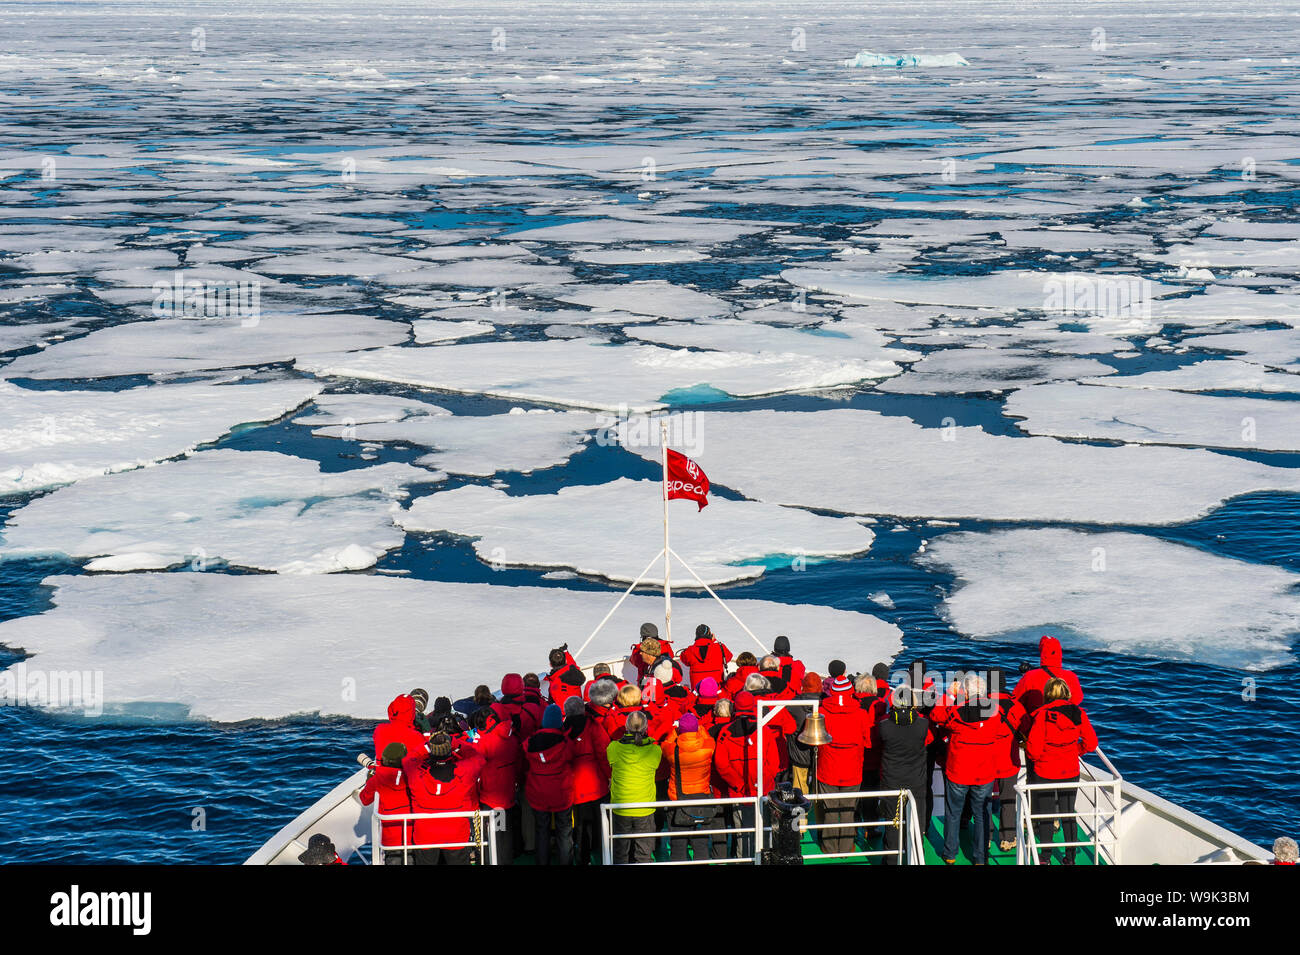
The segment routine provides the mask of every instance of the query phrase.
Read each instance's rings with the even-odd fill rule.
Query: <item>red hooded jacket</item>
[[[610,741],[599,720],[589,713],[565,721],[572,748],[572,800],[574,805],[604,799],[610,793],[609,780],[611,773],[606,752]]]
[[[718,734],[714,757],[714,766],[730,797],[755,796],[758,768],[757,722],[749,716],[739,716],[721,728]],[[773,791],[779,766],[776,749],[777,737],[770,725],[763,728],[764,763],[763,768],[763,792]]]
[[[979,706],[949,705],[934,707],[929,716],[933,724],[948,734],[948,746],[944,768],[945,778],[958,785],[982,786],[999,778],[998,770],[1005,759],[1004,749],[1008,730],[999,713],[994,712],[985,717]]]
[[[376,761],[380,760],[383,750],[388,744],[396,742],[405,745],[408,756],[423,757],[427,752],[427,740],[414,724],[416,709],[414,699],[408,695],[400,695],[389,704],[388,711],[389,721],[376,726],[373,735]]]
[[[411,814],[411,796],[405,773],[401,768],[377,765],[358,795],[363,805],[373,804],[377,794],[379,800],[378,811],[383,814]],[[413,823],[400,821],[386,822],[381,823],[382,829],[381,844],[385,848],[402,846],[404,841],[409,843]]]
[[[817,780],[827,785],[860,787],[863,780],[864,750],[871,745],[871,716],[863,710],[849,683],[849,688],[840,692],[829,690],[823,698],[819,709],[824,718],[831,742],[820,748],[817,754]]]
[[[1030,715],[1043,704],[1043,691],[1046,684],[1052,677],[1058,677],[1066,681],[1070,688],[1070,702],[1080,706],[1083,699],[1083,691],[1077,677],[1073,672],[1062,667],[1062,650],[1060,642],[1053,637],[1043,636],[1040,640],[1040,667],[1027,671],[1018,681],[1013,693],[1013,699],[1021,704]]]
[[[744,689],[745,681],[750,674],[758,672],[758,666],[739,666],[737,671],[722,684],[720,690],[722,696],[732,698]]]
[[[543,729],[532,735],[524,746],[524,754],[527,765],[527,775],[525,785],[525,798],[529,806],[538,812],[561,812],[571,808],[574,801],[573,745],[562,731]]]
[[[482,804],[491,808],[510,809],[516,804],[518,786],[523,776],[524,762],[521,738],[515,734],[511,719],[497,719],[473,741],[468,740],[462,745],[477,751],[484,759],[484,765],[480,773],[479,799]]]
[[[711,677],[721,686],[725,667],[733,658],[732,652],[723,644],[714,638],[704,637],[695,639],[693,644],[681,652],[680,659],[689,669],[689,680],[691,689],[695,690],[703,679]]]
[[[1066,700],[1057,700],[1045,704],[1034,712],[1032,725],[1026,741],[1026,754],[1036,775],[1042,779],[1057,780],[1073,779],[1079,777],[1079,757],[1098,748],[1098,739],[1085,712],[1080,707]]]
[[[481,755],[467,747],[461,749],[455,758],[443,762],[431,764],[427,757],[408,757],[403,764],[411,792],[413,811],[419,813],[478,810],[477,779],[484,762]],[[468,816],[431,820],[416,820],[414,824],[413,843],[418,846],[438,845],[457,848],[448,844],[472,842],[473,836],[473,818]]]

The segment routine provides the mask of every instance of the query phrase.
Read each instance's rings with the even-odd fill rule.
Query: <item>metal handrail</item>
[[[1095,861],[1117,865],[1121,864],[1121,843],[1118,831],[1118,822],[1122,808],[1121,795],[1122,780],[1117,775],[1111,780],[1046,781],[1037,783],[1019,782],[1015,788],[1017,795],[1017,864],[1038,865],[1040,848],[1034,825],[1036,820],[1073,817],[1081,829],[1084,823],[1091,814],[1090,839],[1051,844],[1065,848],[1092,847]],[[1071,789],[1092,792],[1091,811],[1077,809],[1072,813],[1049,812],[1033,814],[1030,798],[1032,791]],[[1110,793],[1111,803],[1109,810],[1103,813],[1099,796],[1103,793]],[[1103,841],[1103,830],[1108,833]],[[1109,763],[1102,753],[1103,762]]]
[[[372,820],[372,864],[382,865],[382,852],[402,851],[403,864],[409,864],[409,851],[439,848],[466,848],[477,847],[480,851],[480,865],[499,865],[496,843],[496,834],[505,830],[506,811],[501,809],[442,811],[427,813],[382,813],[376,808]],[[422,820],[447,820],[456,818],[480,819],[478,837],[468,842],[422,844],[408,843],[407,827],[404,823]],[[403,822],[401,845],[383,845],[382,826],[383,822]],[[488,850],[486,856],[481,853],[484,849]]]
[[[613,865],[613,842],[617,839],[658,839],[680,837],[688,833],[711,836],[728,835],[753,835],[755,855],[716,859],[679,861],[654,860],[644,865],[682,865],[751,863],[761,864],[763,835],[774,828],[764,821],[763,808],[769,796],[723,797],[701,800],[675,800],[604,804],[600,807],[602,820],[602,860],[605,865]],[[613,817],[617,809],[668,809],[706,806],[723,806],[750,805],[754,810],[754,825],[750,826],[688,830],[667,830],[641,833],[613,833]],[[895,855],[899,864],[924,865],[923,837],[919,822],[915,799],[909,789],[818,794],[809,796],[809,800],[876,798],[901,798],[905,800],[899,825],[902,830],[897,850],[857,850],[846,853],[809,853],[805,858],[868,858]],[[891,819],[847,823],[800,824],[799,831],[833,828],[888,827],[895,825]]]

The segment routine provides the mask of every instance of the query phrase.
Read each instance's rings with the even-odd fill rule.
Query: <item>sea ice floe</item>
[[[1160,525],[1192,520],[1232,497],[1260,490],[1300,491],[1300,469],[1273,467],[1205,450],[1141,446],[1100,447],[1041,437],[1006,437],[946,421],[939,427],[923,427],[906,418],[853,408],[810,412],[701,412],[692,421],[703,447],[696,459],[715,485],[729,487],[754,500],[854,514],[908,517]],[[648,445],[631,448],[648,459],[658,460],[657,435],[650,434]]]
[[[608,417],[590,413],[513,409],[507,414],[451,416],[440,413],[431,404],[424,408],[407,406],[406,414],[370,422],[352,420],[317,428],[314,434],[360,442],[402,443],[432,449],[415,461],[420,465],[462,475],[489,476],[498,472],[515,471],[524,473],[564,464],[591,439],[591,433],[610,421]],[[330,410],[335,419],[348,408],[346,403]],[[298,423],[315,424],[314,418],[301,418]]]
[[[575,261],[605,265],[623,265],[685,263],[703,261],[710,257],[706,254],[694,249],[670,245],[664,245],[659,247],[599,249],[578,251],[571,254],[570,258]]]
[[[1066,357],[1017,349],[975,348],[932,350],[906,374],[877,384],[878,390],[894,393],[925,394],[1000,392],[1050,381],[1113,374],[1114,369],[1094,359]]]
[[[849,298],[887,301],[901,304],[970,307],[1005,311],[1028,310],[1089,316],[1096,314],[1142,316],[1150,307],[1151,299],[1179,289],[1130,275],[1080,272],[1010,271],[978,276],[948,276],[937,278],[908,273],[887,273],[807,268],[784,269],[780,277],[796,286]]]
[[[558,300],[603,311],[623,311],[669,319],[700,319],[728,315],[733,307],[727,302],[714,296],[686,287],[659,281],[644,281],[597,286],[589,286],[562,293]]]
[[[1241,356],[1242,360],[1263,366],[1290,372],[1300,371],[1300,328],[1292,329],[1257,330],[1198,336],[1184,339],[1179,343],[1182,347],[1204,351],[1227,352]]]
[[[394,463],[337,472],[322,472],[316,462],[275,452],[218,449],[128,472],[91,477],[31,501],[11,514],[1,534],[0,559],[53,553],[88,561],[87,571],[163,569],[188,563],[201,571],[211,562],[270,572],[312,574],[363,569],[403,543],[404,533],[394,524],[395,502],[405,496],[404,486],[436,479],[427,470]]]
[[[1204,395],[1157,389],[1111,388],[1100,385],[1046,384],[1017,391],[1005,401],[1004,413],[1017,419],[1016,426],[1030,434],[1120,441],[1130,443],[1285,451],[1300,450],[1300,405],[1293,401]]]
[[[473,538],[477,555],[494,566],[500,565],[571,569],[579,573],[627,583],[633,582],[662,542],[662,485],[657,481],[622,479],[599,485],[570,485],[553,494],[512,496],[486,487],[469,486],[421,497],[399,516],[398,521],[408,531],[446,532]],[[813,515],[805,511],[754,502],[715,497],[703,511],[672,501],[671,545],[710,586],[758,577],[768,568],[797,566],[817,558],[846,556],[867,552],[875,535],[853,519]],[[698,590],[697,581],[674,560],[671,573],[674,586]],[[663,584],[662,562],[644,579],[651,584]],[[601,534],[599,526],[617,513],[617,530]]]
[[[852,59],[842,61],[842,67],[886,67],[909,68],[964,67],[971,65],[958,53],[930,54],[883,54],[862,50]]]
[[[411,323],[415,341],[419,344],[428,344],[456,340],[490,333],[496,329],[494,325],[485,322],[471,321],[451,321],[426,319],[416,320]]]
[[[319,383],[295,380],[235,384],[193,383],[158,385],[119,391],[26,390],[8,382],[0,382],[0,486],[7,495],[70,483],[90,476],[132,469],[193,451],[198,445],[219,439],[240,424],[271,421],[304,404],[323,389]]]
[[[511,233],[508,237],[513,240],[534,240],[558,243],[579,243],[583,244],[610,243],[681,242],[697,247],[726,242],[766,229],[765,225],[729,220],[700,219],[687,216],[657,216],[632,219],[595,218],[588,220],[533,228]]]
[[[391,345],[408,340],[410,329],[406,323],[360,315],[338,314],[267,315],[226,318],[185,318],[135,322],[103,328],[85,336],[50,346],[41,352],[19,357],[5,369],[6,376],[45,379],[95,378],[137,374],[168,374],[286,362],[301,356]]]
[[[645,411],[663,407],[674,395],[707,390],[740,397],[836,388],[882,377],[875,363],[854,359],[834,359],[785,354],[692,351],[647,345],[610,345],[587,339],[499,342],[417,347],[396,347],[344,354],[311,356],[299,361],[296,367],[317,375],[398,382],[421,387],[592,409]]]
[[[614,603],[613,592],[439,582],[370,575],[313,576],[146,573],[50,577],[54,607],[45,613],[0,623],[0,643],[26,649],[30,665],[49,671],[102,671],[106,713],[159,702],[184,704],[190,717],[226,722],[310,713],[382,720],[391,697],[422,685],[433,695],[459,698],[481,683],[496,685],[504,673],[544,668],[548,650],[566,643],[576,652]],[[768,648],[777,634],[788,635],[795,654],[809,662],[841,657],[858,670],[893,658],[901,648],[901,630],[873,616],[821,606],[737,599],[727,603]],[[585,664],[625,656],[642,621],[664,620],[661,597],[631,595],[578,661]],[[760,649],[710,597],[673,600],[674,640],[704,621],[736,652]]]
[[[1087,533],[1060,528],[951,533],[934,540],[920,563],[955,574],[955,589],[940,608],[955,630],[973,638],[1036,641],[1044,632],[1061,636],[1067,644],[1127,654],[1254,670],[1267,670],[1293,662],[1292,645],[1297,633],[1299,575],[1277,567],[1249,563],[1208,553],[1197,548],[1132,533]]]
[[[891,346],[891,339],[869,325],[851,322],[835,322],[812,326],[773,326],[738,319],[708,322],[666,323],[628,327],[623,330],[628,337],[662,344],[719,351],[736,351],[783,354],[801,354],[826,358],[855,358],[876,363],[878,378],[898,374],[901,369],[893,363],[915,361],[922,357],[921,353]]]
[[[1202,360],[1167,371],[1152,371],[1134,375],[1114,375],[1104,378],[1085,378],[1079,380],[1085,384],[1102,384],[1113,387],[1130,388],[1150,388],[1192,392],[1209,391],[1241,391],[1275,393],[1300,392],[1300,375],[1271,371],[1260,365],[1236,359],[1223,358]]]

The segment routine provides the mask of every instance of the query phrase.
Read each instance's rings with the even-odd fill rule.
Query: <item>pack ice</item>
[[[555,494],[513,496],[486,487],[468,486],[419,498],[397,518],[406,531],[442,531],[473,538],[475,551],[483,562],[500,565],[573,569],[578,573],[623,582],[635,580],[662,544],[661,483],[624,478],[601,485],[569,485]],[[710,586],[759,577],[767,567],[800,566],[800,560],[845,556],[867,552],[875,535],[853,519],[819,516],[803,511],[755,502],[731,500],[715,496],[704,510],[671,501],[671,545]],[[674,560],[671,571],[674,586],[697,590],[700,584]],[[592,521],[611,514],[620,514],[617,533],[593,533]],[[662,561],[644,578],[648,583],[663,585]]]
[[[1300,601],[1295,590],[1300,576],[1283,569],[1217,556],[1196,548],[1141,535],[1117,532],[1095,533],[1048,528],[973,533],[960,532],[939,536],[919,559],[925,567],[942,569],[957,576],[954,590],[940,610],[958,632],[977,639],[1036,640],[1043,632],[1062,636],[1065,642],[1119,653],[1254,670],[1272,669],[1290,663]]]
[[[567,643],[576,651],[615,602],[612,592],[423,581],[368,575],[310,576],[145,573],[128,575],[62,576],[46,580],[54,589],[51,611],[0,623],[0,644],[23,647],[33,656],[28,664],[50,670],[102,670],[107,713],[164,703],[184,703],[191,717],[227,722],[311,713],[381,719],[392,696],[422,685],[434,696],[461,697],[483,682],[495,687],[504,673],[543,669],[547,648]],[[812,668],[835,656],[860,669],[891,660],[901,648],[901,630],[873,616],[819,606],[737,599],[728,605],[769,647],[776,634],[788,635],[795,653]],[[578,661],[588,663],[626,656],[642,621],[663,621],[663,599],[632,595]],[[760,650],[709,597],[674,599],[674,618],[687,633],[705,621],[735,652]]]
[[[1135,443],[1285,451],[1300,450],[1300,412],[1293,401],[1192,394],[1155,389],[1125,389],[1073,384],[1054,384],[1027,388],[1008,397],[1003,413],[1018,419],[1017,426],[1030,434],[1111,440]]]
[[[196,570],[219,564],[279,573],[310,574],[363,569],[402,544],[405,535],[394,524],[395,502],[405,496],[403,487],[435,479],[425,470],[395,463],[338,472],[322,472],[315,462],[274,452],[215,449],[149,468],[88,478],[27,503],[11,515],[3,531],[0,558],[56,553],[76,559],[90,558],[86,571],[127,571],[170,568],[189,562]]]
[[[390,347],[357,353],[311,356],[299,360],[296,367],[316,375],[399,382],[415,386],[592,409],[647,411],[664,407],[670,392],[708,387],[732,396],[743,397],[839,387],[882,377],[878,366],[869,361],[767,353],[692,351],[647,345],[609,345],[589,340],[572,340],[494,342],[426,347]]]
[[[272,421],[310,400],[323,386],[309,381],[292,380],[233,384],[193,383],[158,385],[118,391],[27,390],[5,381],[0,386],[0,443],[0,485],[6,494],[37,490],[101,474],[132,469],[193,451],[199,444],[215,441],[240,424]]]

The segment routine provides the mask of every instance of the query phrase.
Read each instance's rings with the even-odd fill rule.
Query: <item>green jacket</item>
[[[639,745],[631,742],[629,736],[611,743],[606,751],[611,770],[611,803],[626,803],[651,802],[656,800],[656,774],[662,755],[660,747],[652,740],[647,738]],[[651,807],[625,810],[614,809],[614,814],[635,817],[652,815],[654,811]]]

